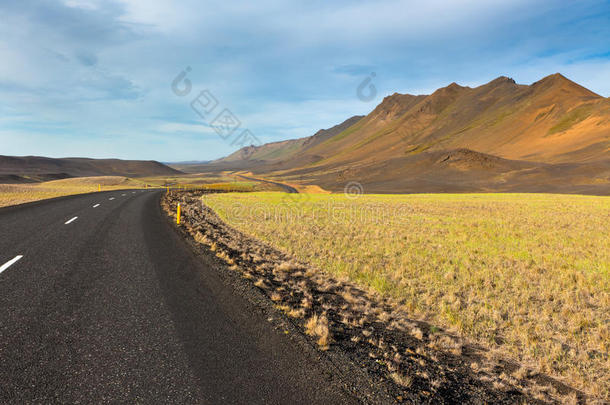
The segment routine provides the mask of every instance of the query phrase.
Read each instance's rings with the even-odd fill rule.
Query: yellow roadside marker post
[[[179,226],[180,222],[181,210],[181,206],[179,203],[177,207],[177,213],[176,222]]]
[[[101,184],[98,184],[98,192],[101,191]]]

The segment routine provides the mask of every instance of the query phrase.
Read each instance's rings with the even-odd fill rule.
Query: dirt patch
[[[235,272],[258,288],[288,320],[316,346],[319,352],[334,359],[346,358],[348,362],[361,368],[399,403],[584,403],[586,399],[583,394],[549,377],[535,373],[519,364],[500,358],[494,353],[427,323],[413,319],[400,309],[401,304],[342,280],[336,280],[326,274],[228,226],[210,209],[202,203],[199,192],[168,193],[162,200],[162,206],[172,217],[179,202],[182,210],[181,228],[193,239],[226,263]]]

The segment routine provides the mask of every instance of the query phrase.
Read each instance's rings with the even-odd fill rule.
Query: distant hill
[[[276,169],[294,167],[308,163],[313,157],[303,152],[309,150],[340,133],[348,129],[365,116],[353,116],[342,123],[328,129],[324,129],[320,130],[311,136],[297,139],[269,143],[259,146],[247,146],[226,157],[203,164],[173,164],[172,166],[191,173],[206,171],[225,168],[230,169],[237,169],[244,168],[249,169],[261,165],[269,165]]]
[[[155,161],[145,161],[110,159],[66,158],[52,158],[32,156],[19,157],[7,156],[0,156],[0,183],[11,183],[34,182],[84,176],[119,176],[138,177],[162,175],[174,175],[182,172]]]
[[[244,148],[227,157],[206,165],[208,169],[223,169],[246,170],[289,181],[313,183],[334,190],[341,190],[346,181],[359,181],[367,192],[486,191],[543,191],[597,193],[610,194],[610,99],[602,97],[558,74],[554,74],[530,85],[521,85],[507,77],[500,77],[475,89],[453,83],[428,95],[394,94],[386,98],[366,117],[353,117],[338,126],[306,138]]]
[[[254,161],[281,162],[290,160],[290,165],[296,165],[306,162],[301,162],[300,157],[309,155],[306,152],[312,149],[346,130],[363,118],[363,116],[353,116],[342,123],[328,129],[324,129],[320,130],[311,136],[292,140],[270,143],[259,146],[251,146],[245,147],[230,155],[212,163],[219,163],[238,162],[243,160]],[[294,158],[298,160],[292,160]]]

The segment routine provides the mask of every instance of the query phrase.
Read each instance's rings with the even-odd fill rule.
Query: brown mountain
[[[73,177],[94,176],[118,176],[139,177],[159,175],[174,175],[182,172],[155,161],[145,161],[110,159],[66,158],[52,158],[32,156],[19,157],[7,156],[0,156],[0,183],[14,183],[42,181]]]
[[[602,97],[558,74],[554,74],[530,85],[518,85],[511,78],[501,77],[474,89],[453,83],[428,95],[394,94],[385,98],[370,114],[360,119],[354,116],[331,134],[314,142],[314,137],[265,145],[257,148],[243,149],[208,166],[248,170],[289,181],[314,183],[338,191],[346,181],[360,181],[371,192],[464,191],[548,191],[610,194],[610,100]]]
[[[353,116],[342,123],[328,129],[324,129],[320,130],[311,136],[302,138],[265,144],[260,146],[251,146],[245,147],[222,159],[212,162],[213,164],[228,163],[231,165],[245,163],[247,167],[254,162],[269,163],[277,169],[283,167],[285,168],[309,164],[318,159],[317,155],[306,153],[319,145],[348,129],[363,118],[363,116]]]

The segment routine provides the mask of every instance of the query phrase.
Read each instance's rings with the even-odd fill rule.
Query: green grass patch
[[[580,122],[586,119],[590,114],[594,106],[589,105],[585,105],[576,108],[572,110],[563,116],[558,123],[549,129],[547,135],[551,135],[568,130],[570,128]]]

